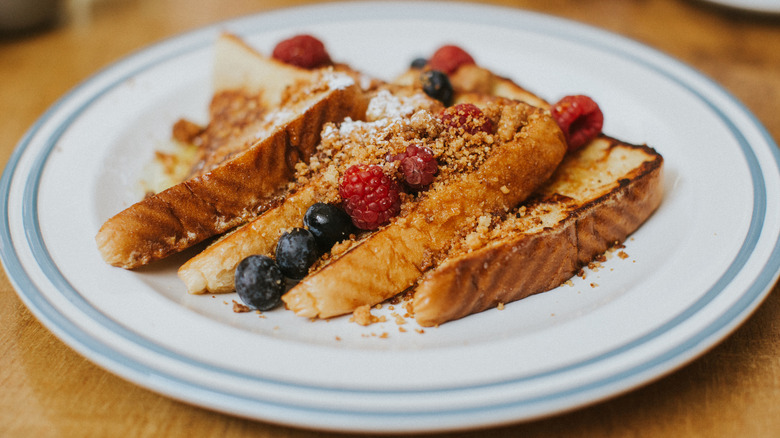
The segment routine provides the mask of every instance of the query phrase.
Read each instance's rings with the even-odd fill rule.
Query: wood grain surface
[[[74,352],[39,323],[21,303],[4,273],[0,273],[0,437],[92,436],[237,437],[334,437],[338,434],[283,427],[229,416],[195,407],[150,392],[110,374]],[[627,394],[575,411],[545,419],[495,429],[442,434],[446,437],[780,437],[780,291],[776,285],[769,297],[744,325],[719,345],[687,366]],[[63,11],[56,26],[20,34],[0,35],[0,163],[4,166],[22,135],[55,100],[81,81],[120,58],[170,36],[225,19],[256,12],[313,3],[309,1],[62,0]],[[714,79],[745,104],[776,139],[780,138],[780,16],[751,14],[694,1],[672,0],[528,0],[486,2],[551,14],[590,24],[632,38],[688,63]]]

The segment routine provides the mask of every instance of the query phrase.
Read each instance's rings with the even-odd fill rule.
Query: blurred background
[[[13,129],[2,134],[5,154],[10,142],[15,142],[32,120],[30,116],[41,112],[61,94],[102,67],[130,53],[172,35],[240,15],[319,2],[297,0],[0,0],[0,77],[4,83],[0,89],[0,113],[12,118]],[[496,0],[482,3],[521,8],[555,15],[586,23],[621,34],[663,51],[692,65],[720,83],[750,105],[777,138],[780,134],[773,128],[779,121],[760,109],[780,100],[778,89],[769,85],[767,79],[774,79],[780,67],[780,50],[767,50],[780,40],[780,0],[717,0],[713,2],[697,0]],[[754,11],[721,6],[725,2],[751,7]],[[775,13],[758,13],[756,8],[775,9]]]

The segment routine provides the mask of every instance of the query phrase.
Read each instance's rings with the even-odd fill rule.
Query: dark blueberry
[[[421,69],[425,67],[427,65],[428,61],[427,59],[422,57],[418,57],[413,60],[410,66],[411,68],[416,69]]]
[[[283,274],[288,277],[294,279],[300,279],[306,276],[310,267],[317,259],[319,255],[317,250],[314,236],[309,230],[302,228],[293,228],[292,230],[283,234],[278,241],[276,249],[276,261]]]
[[[429,70],[423,72],[420,77],[423,89],[424,92],[431,97],[440,101],[446,106],[451,106],[454,96],[454,91],[447,75],[441,71],[435,70]]]
[[[322,203],[316,203],[308,209],[303,218],[303,222],[315,238],[318,249],[322,252],[329,252],[335,243],[348,239],[350,235],[356,231],[349,215],[342,209],[332,204]]]
[[[269,310],[277,306],[286,287],[286,280],[276,263],[269,257],[261,255],[252,255],[242,260],[237,266],[235,274],[235,288],[240,299],[248,306],[261,311]]]

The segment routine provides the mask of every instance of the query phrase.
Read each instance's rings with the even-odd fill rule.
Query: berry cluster
[[[349,167],[340,180],[339,191],[344,208],[355,226],[364,230],[375,230],[386,224],[401,211],[400,188],[393,178],[384,171],[381,166],[358,164]],[[407,146],[404,152],[386,157],[388,162],[398,162],[398,179],[411,191],[423,191],[429,187],[438,171],[438,163],[431,149],[423,145],[412,144]]]
[[[340,182],[339,191],[345,209],[357,227],[364,230],[374,230],[386,224],[400,212],[400,189],[391,176],[386,174],[380,166],[360,164],[351,167],[345,172]],[[420,77],[424,91],[430,96],[443,102],[447,108],[438,116],[442,123],[449,128],[473,135],[482,132],[491,134],[495,131],[492,121],[474,104],[461,104],[449,106],[454,96],[454,91],[447,74],[456,71],[461,65],[474,64],[473,58],[463,50],[455,46],[445,46],[435,52],[430,62],[421,58],[414,61],[412,66],[423,70]],[[427,147],[413,144],[408,146],[404,152],[388,157],[388,161],[398,161],[398,179],[411,191],[424,191],[433,181],[438,171],[438,163],[432,151]]]
[[[600,134],[603,126],[603,114],[598,105],[590,97],[582,95],[570,95],[563,98],[551,107],[551,114],[563,132],[570,151],[583,146]],[[436,50],[430,59],[417,58],[411,63],[412,68],[421,70],[420,81],[424,92],[431,97],[440,101],[447,107],[451,106],[456,93],[448,77],[464,65],[475,65],[475,59],[467,52],[456,45],[445,45]],[[488,119],[475,116],[475,108],[472,104],[473,108],[447,109],[441,120],[452,127],[462,126],[465,131],[473,134],[480,131],[493,132],[492,124]]]
[[[242,260],[236,268],[234,286],[239,297],[246,305],[258,310],[269,310],[280,304],[282,296],[287,288],[287,279],[298,280],[306,276],[311,266],[324,253],[329,251],[335,243],[347,239],[354,231],[351,219],[343,210],[333,204],[315,203],[306,212],[303,219],[304,227],[298,227],[286,232],[279,238],[275,252],[275,259],[264,255],[253,255]]]
[[[448,76],[456,71],[463,65],[473,65],[475,62],[471,55],[461,48],[453,45],[445,45],[436,50],[430,59],[420,58],[415,59],[410,66],[413,68],[423,70],[420,76],[423,91],[431,97],[440,101],[446,106],[450,106],[454,97],[454,91]]]

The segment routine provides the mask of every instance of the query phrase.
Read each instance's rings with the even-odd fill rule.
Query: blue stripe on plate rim
[[[701,330],[665,352],[625,371],[602,379],[540,396],[445,411],[403,412],[370,411],[350,412],[269,402],[197,383],[155,370],[81,330],[55,308],[37,288],[17,257],[9,222],[9,197],[12,179],[18,163],[35,136],[72,100],[79,100],[92,80],[116,72],[121,75],[84,100],[79,108],[68,115],[45,142],[26,180],[22,215],[27,242],[47,279],[82,312],[105,328],[151,353],[206,371],[242,379],[261,380],[257,377],[199,362],[164,348],[131,332],[90,305],[67,281],[50,257],[39,228],[36,205],[41,175],[49,155],[61,136],[87,107],[123,81],[157,64],[201,48],[210,42],[217,29],[228,27],[244,35],[250,34],[262,20],[264,29],[286,26],[286,21],[279,18],[292,11],[301,27],[331,18],[345,20],[344,8],[348,8],[350,19],[360,19],[383,8],[381,16],[387,19],[407,19],[411,13],[395,3],[334,4],[271,12],[227,21],[175,37],[129,56],[99,72],[58,100],[25,134],[11,157],[0,182],[5,212],[0,237],[2,244],[0,255],[11,280],[23,301],[41,321],[68,344],[92,360],[132,381],[170,396],[216,408],[234,406],[236,402],[248,406],[366,417],[412,418],[420,416],[474,414],[508,408],[515,412],[538,405],[590,393],[606,386],[619,387],[612,395],[639,385],[648,377],[657,377],[681,365],[704,351],[733,329],[759,305],[776,281],[780,270],[780,244],[776,241],[768,262],[735,304],[730,309]],[[703,309],[723,291],[746,264],[758,241],[766,213],[766,191],[764,179],[754,151],[741,131],[722,109],[692,83],[698,81],[718,92],[751,120],[780,166],[780,152],[768,132],[748,109],[719,85],[692,68],[648,47],[600,29],[537,13],[487,6],[448,5],[446,9],[435,3],[414,3],[414,11],[434,8],[440,15],[435,20],[482,20],[494,26],[516,26],[519,19],[527,25],[526,29],[550,34],[577,44],[585,44],[630,60],[678,84],[709,106],[735,137],[750,169],[753,188],[754,209],[745,240],[733,261],[716,283],[697,301],[677,316],[652,332],[594,358],[521,378],[471,386],[456,386],[435,390],[382,390],[382,393],[413,394],[417,392],[432,393],[479,389],[516,384],[566,373],[619,356],[666,333]],[[268,380],[269,385],[359,394],[373,394],[373,390],[310,387],[299,383]],[[137,67],[132,66],[156,48],[161,52]],[[686,82],[671,70],[685,71],[696,80]]]

